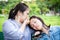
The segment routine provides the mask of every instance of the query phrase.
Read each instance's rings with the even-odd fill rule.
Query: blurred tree
[[[49,9],[47,7],[47,1],[45,0],[36,0],[36,3],[41,11],[41,15],[42,14],[49,11]]]
[[[43,13],[47,11],[45,10],[50,11],[48,10],[53,10],[56,15],[56,12],[60,11],[60,0],[36,0],[36,2],[38,6],[41,11],[41,14],[43,14]]]
[[[55,15],[56,15],[57,12],[60,11],[60,0],[47,0],[48,4],[48,7],[49,9],[54,11]]]
[[[30,15],[39,15],[40,11],[36,3],[31,3],[29,4],[30,10]]]
[[[5,1],[0,1],[0,14],[2,14],[2,9],[4,9],[4,8],[7,4],[7,2]]]
[[[10,9],[14,8],[14,6],[18,3],[22,1],[20,0],[8,0],[7,2],[3,1],[0,2],[0,12],[1,14],[3,10],[1,9],[4,9],[4,13],[7,14],[5,13],[9,13]]]

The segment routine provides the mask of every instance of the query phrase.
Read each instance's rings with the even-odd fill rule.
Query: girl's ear
[[[22,12],[18,11],[17,13],[18,15],[22,15]]]

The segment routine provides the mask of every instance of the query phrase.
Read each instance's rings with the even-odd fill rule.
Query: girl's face
[[[30,25],[33,29],[37,30],[41,30],[42,28],[42,23],[39,19],[35,18],[32,18],[30,21]]]
[[[29,9],[26,9],[23,13],[19,11],[17,15],[18,15],[18,17],[20,20],[22,22],[29,17]]]
[[[28,18],[29,16],[29,9],[26,9],[23,13],[22,17],[24,20]]]

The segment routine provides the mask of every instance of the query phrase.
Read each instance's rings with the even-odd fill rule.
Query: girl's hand
[[[29,24],[29,18],[26,18],[24,22],[25,24]]]
[[[34,35],[36,35],[40,34],[40,31],[37,31],[37,33],[36,31]]]
[[[33,37],[33,38],[37,38],[41,37],[40,32],[41,31],[36,31]]]

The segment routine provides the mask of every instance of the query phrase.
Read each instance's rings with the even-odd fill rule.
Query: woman
[[[17,4],[12,10],[11,8],[8,19],[3,25],[3,30],[4,36],[4,40],[31,40],[31,35],[29,27],[27,25],[29,22],[28,18],[29,10],[28,6],[27,5],[23,3],[21,3]]]
[[[34,16],[33,15],[30,19],[30,27],[37,31],[39,31],[40,34],[35,34],[38,35],[37,40],[60,40],[60,26],[47,26],[41,18]],[[39,36],[40,36],[40,37],[39,38]]]

